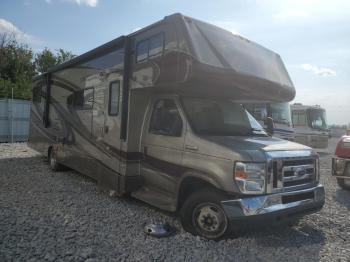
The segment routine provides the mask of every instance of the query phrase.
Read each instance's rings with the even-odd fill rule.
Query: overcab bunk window
[[[109,91],[109,99],[108,114],[111,116],[117,116],[119,112],[119,106],[120,88],[120,83],[119,81],[115,81],[110,84]]]
[[[151,38],[150,37],[149,44],[149,56],[155,56],[161,54],[163,50],[164,41],[163,34],[158,34],[160,35],[155,36]]]
[[[146,60],[151,57],[157,56],[162,54],[164,47],[164,35],[162,34],[158,34],[154,36],[153,36],[148,39],[140,41],[137,45],[136,58],[136,62],[141,62]]]
[[[148,42],[147,40],[145,41],[140,42],[137,46],[137,62],[140,62],[147,59],[148,57]]]

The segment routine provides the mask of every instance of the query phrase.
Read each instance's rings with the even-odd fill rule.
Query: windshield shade
[[[323,130],[327,129],[326,114],[324,110],[322,109],[309,109],[308,111],[311,128],[317,129],[321,129]]]
[[[190,35],[194,47],[196,59],[204,63],[218,67],[233,68],[236,72],[268,80],[285,86],[294,87],[281,59],[279,55],[257,44],[239,36],[235,35],[230,32],[217,27],[195,19],[192,19],[194,26],[190,26]]]
[[[228,100],[217,100],[187,97],[182,97],[182,103],[190,123],[195,132],[200,135],[223,136],[246,136],[250,135],[267,136],[267,135],[261,126],[241,105]]]

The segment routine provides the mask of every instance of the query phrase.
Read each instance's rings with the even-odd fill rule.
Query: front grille
[[[274,159],[272,162],[272,189],[284,189],[299,186],[305,186],[309,184],[313,184],[316,180],[317,170],[316,163],[314,158],[302,159],[291,159],[287,158],[285,159]]]

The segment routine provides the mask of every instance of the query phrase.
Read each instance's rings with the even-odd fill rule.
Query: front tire
[[[196,192],[189,196],[185,201],[182,207],[180,212],[181,222],[184,229],[190,233],[194,235],[198,235],[204,237],[208,239],[217,240],[225,236],[230,230],[229,221],[221,205],[221,201],[224,200],[224,196],[219,192],[209,189]]]

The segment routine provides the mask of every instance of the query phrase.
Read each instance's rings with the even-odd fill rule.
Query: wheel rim
[[[222,236],[225,232],[227,228],[227,219],[225,214],[223,210],[219,205],[212,203],[204,203],[199,205],[194,209],[193,216],[192,220],[197,232],[204,236],[204,237],[213,239]]]

